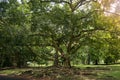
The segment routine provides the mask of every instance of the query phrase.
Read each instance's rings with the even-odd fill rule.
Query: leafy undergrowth
[[[107,67],[109,66],[105,67],[90,67],[80,68],[72,67],[71,69],[59,67],[60,68],[54,67],[43,67],[37,68],[23,69],[19,69],[21,70],[17,69],[8,71],[10,70],[7,70],[7,73],[9,73],[8,75],[18,75],[24,77],[28,77],[32,80],[119,80],[120,78],[119,79],[120,71],[119,72],[120,68],[115,66],[114,67],[112,66]],[[5,71],[1,71],[0,70],[0,75],[3,72],[4,72],[5,75]],[[10,73],[10,71],[14,72],[12,73]]]

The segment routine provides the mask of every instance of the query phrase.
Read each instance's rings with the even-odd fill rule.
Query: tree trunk
[[[87,61],[88,66],[90,63],[90,54],[88,52]]]
[[[67,56],[65,57],[63,57],[63,62],[62,60],[63,66],[63,67],[67,68],[71,68],[70,58]]]
[[[98,60],[95,60],[95,65],[98,65]]]
[[[4,63],[5,59],[3,54],[1,54],[0,60],[1,58],[0,62],[1,60],[0,67],[1,68],[2,68]]]
[[[59,65],[58,53],[58,52],[57,50],[54,56],[54,62],[53,66],[58,67]]]
[[[62,66],[67,68],[71,68],[71,66],[69,54],[64,54],[64,50],[63,52],[62,48],[58,47],[60,46],[58,45],[55,47],[56,51],[54,63],[54,66]],[[60,58],[60,62],[59,61],[59,59],[58,52],[62,53],[61,54]],[[58,63],[62,63],[60,64]]]

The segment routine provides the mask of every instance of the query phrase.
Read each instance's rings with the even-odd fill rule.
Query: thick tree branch
[[[48,2],[61,3],[65,3],[69,5],[71,9],[73,8],[72,4],[72,0],[69,1],[71,2],[63,0],[57,0],[59,1],[55,0],[41,0],[41,2]]]
[[[53,45],[48,43],[47,45],[47,43],[45,44],[41,43],[43,44],[27,44],[27,46],[37,46],[42,47],[49,46],[53,46]]]
[[[53,46],[57,51],[61,52],[60,53],[62,57],[64,55],[64,51],[63,51],[61,47],[60,49],[60,45],[59,42],[57,42],[53,40],[52,44],[53,42]]]
[[[41,43],[43,44],[35,44],[30,43],[26,44],[17,44],[13,46],[32,46],[30,47],[35,46],[44,47],[49,46],[53,46],[53,45],[48,43],[47,45],[47,43],[45,44]]]
[[[43,33],[34,33],[36,34],[31,34],[28,36],[39,36],[50,37],[54,35],[51,35]]]
[[[37,55],[34,57],[34,61],[35,59],[35,57],[39,57],[45,59],[45,60],[54,61],[54,59],[52,58],[44,58],[40,56],[40,55],[35,53],[31,47],[32,46],[27,46],[27,47],[32,53],[33,54]]]
[[[86,44],[83,42],[80,43],[71,47],[71,54],[73,54],[77,52],[83,44]]]
[[[111,14],[115,14],[114,15],[120,16],[120,14],[113,12],[104,10],[104,12]]]
[[[96,9],[92,11],[83,16],[77,19],[83,19],[87,18],[92,14],[97,11],[102,11],[98,9]]]
[[[75,12],[73,11],[80,7],[85,0],[78,0],[80,1],[76,2],[74,7],[72,11],[73,12]]]
[[[90,32],[102,30],[105,31],[105,29],[91,29],[89,30],[82,30],[79,34],[74,36],[73,38],[79,37],[83,34],[81,33]]]
[[[50,2],[61,3],[65,3],[70,4],[70,2],[63,0],[57,0],[59,1],[55,0],[41,0],[41,2]]]
[[[73,3],[74,6],[72,10],[72,12],[73,12],[81,6],[85,4],[92,2],[90,1],[95,1],[93,0],[78,0],[74,5]]]

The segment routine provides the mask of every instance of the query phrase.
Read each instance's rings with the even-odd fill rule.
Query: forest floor
[[[1,77],[0,75],[0,80],[120,80],[120,65],[97,65],[99,66],[92,65],[89,65],[80,67],[79,66],[73,67],[71,69],[59,67],[60,68],[54,67],[45,67],[31,68],[15,69],[5,70],[1,70],[0,73]],[[1,79],[2,78],[4,79]],[[6,78],[8,79],[5,79]]]

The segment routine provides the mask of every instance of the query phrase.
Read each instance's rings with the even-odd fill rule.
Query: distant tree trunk
[[[95,60],[95,65],[98,65],[98,60]]]
[[[90,63],[90,54],[88,52],[87,61],[88,66]]]
[[[0,68],[2,68],[4,63],[5,59],[3,54],[1,54],[0,57],[0,62],[1,60],[0,64]]]
[[[15,54],[13,57],[13,66],[14,68],[17,67],[17,62],[18,60],[17,61]],[[18,58],[18,56],[16,57]]]
[[[58,53],[58,50],[56,50],[56,53],[54,55],[54,62],[53,66],[58,67],[59,65]]]

